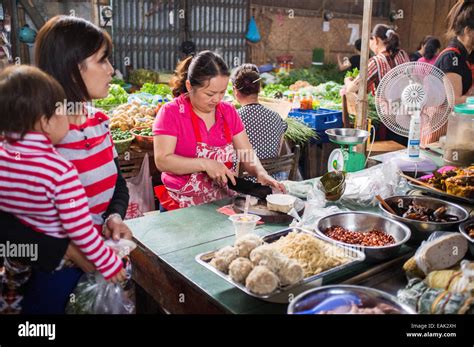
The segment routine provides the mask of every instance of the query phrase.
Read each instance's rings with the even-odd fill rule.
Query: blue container
[[[317,131],[319,135],[324,134],[324,131],[328,129],[339,128],[343,127],[342,115],[342,111],[331,110],[329,109],[319,108],[321,109],[313,110],[294,109],[289,113],[289,117],[293,118],[303,123],[309,127]]]

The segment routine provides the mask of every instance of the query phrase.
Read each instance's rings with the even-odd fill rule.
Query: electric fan
[[[454,105],[454,94],[452,85],[441,70],[430,64],[417,62],[400,64],[388,72],[382,79],[377,89],[375,102],[378,115],[385,126],[394,133],[408,138],[407,149],[406,153],[394,155],[400,170],[407,172],[424,172],[436,170],[436,165],[431,159],[420,157],[420,145],[430,134],[439,130],[445,125]]]

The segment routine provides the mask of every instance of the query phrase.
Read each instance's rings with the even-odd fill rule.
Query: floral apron
[[[179,208],[183,208],[207,203],[225,198],[237,194],[226,186],[222,186],[209,177],[206,172],[192,173],[184,186],[178,190],[166,187],[169,195],[175,203],[174,209]],[[232,135],[228,124],[224,121],[224,133],[226,141],[226,145],[222,146],[211,146],[203,142],[199,127],[199,118],[192,109],[191,104],[190,106],[193,129],[197,143],[196,148],[196,158],[205,158],[218,161],[222,163],[233,172],[235,153],[232,141]],[[173,209],[173,204],[164,207],[168,209]],[[217,111],[221,111],[218,105]]]

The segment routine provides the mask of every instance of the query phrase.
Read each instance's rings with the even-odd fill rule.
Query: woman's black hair
[[[357,39],[354,44],[354,45],[356,49],[356,50],[360,52],[361,50],[361,39]]]
[[[426,43],[431,39],[436,37],[429,35],[428,35],[423,38],[423,39],[419,44],[417,48],[418,51],[422,49],[422,47],[426,45]]]
[[[62,105],[66,96],[61,85],[52,77],[36,67],[24,65],[14,65],[7,68],[0,73],[0,132],[7,132],[18,133],[22,137],[29,131],[34,130],[35,123],[42,117],[51,118]]]
[[[400,51],[400,39],[398,34],[392,29],[388,26],[384,24],[379,24],[374,27],[372,32],[372,36],[381,39],[392,58]]]
[[[466,27],[474,31],[474,0],[459,0],[452,8],[449,13],[447,17],[448,27],[448,31],[447,36],[450,38],[464,34],[464,30]]]
[[[63,87],[67,96],[68,102],[83,102],[91,99],[80,73],[79,66],[84,63],[84,60],[96,53],[105,45],[106,50],[102,59],[106,59],[110,56],[112,49],[112,41],[108,33],[87,20],[71,16],[57,16],[50,19],[39,31],[36,41],[35,56],[36,66],[53,76]]]
[[[219,76],[230,76],[230,72],[228,67],[220,55],[208,50],[200,52],[194,57],[191,56],[180,62],[177,67],[174,75],[170,82],[172,89],[173,96],[177,97],[178,96],[187,93],[186,84],[186,80],[190,81],[191,86],[196,87],[202,87],[212,78]]]
[[[431,60],[436,55],[437,51],[441,48],[441,44],[439,40],[436,38],[431,38],[425,45],[425,52],[423,56],[425,58],[428,60]]]
[[[260,76],[259,71],[257,66],[253,64],[243,64],[235,69],[232,75],[231,79],[233,84],[237,90],[241,93],[245,95],[254,95],[260,93]]]

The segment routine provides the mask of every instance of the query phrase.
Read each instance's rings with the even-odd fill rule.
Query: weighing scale
[[[341,148],[333,150],[329,156],[328,165],[328,172],[336,171],[355,172],[359,171],[365,168],[366,162],[366,156],[362,153],[355,152],[353,147],[365,143],[370,135],[368,131],[348,128],[337,128],[335,129],[330,129],[325,131],[330,141],[341,146]]]

